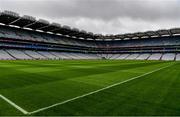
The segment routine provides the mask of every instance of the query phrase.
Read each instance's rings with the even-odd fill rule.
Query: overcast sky
[[[111,34],[115,34],[130,33],[135,32],[152,30],[165,29],[177,27],[180,27],[180,0],[0,0],[0,11],[6,10],[10,10],[18,13],[21,15],[29,15],[34,16],[38,19],[40,18],[45,19],[51,22],[55,22],[59,23],[63,25],[67,25],[88,31],[96,33]]]

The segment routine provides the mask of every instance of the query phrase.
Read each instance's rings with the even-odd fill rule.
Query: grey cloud
[[[0,0],[0,10],[6,10],[4,9],[11,10],[17,12],[21,14],[25,14],[47,19],[64,24],[70,25],[70,26],[88,30],[89,31],[100,33],[121,33],[135,31],[143,31],[148,29],[151,30],[159,28],[163,28],[176,27],[180,26],[179,20],[180,20],[180,0]]]
[[[144,19],[151,20],[155,20],[161,18],[180,18],[180,9],[178,1],[174,0],[150,0],[99,0],[0,0],[0,8],[9,7],[10,9],[14,9],[20,12],[23,8],[25,11],[31,12],[31,14],[36,14],[42,16],[47,16],[56,18],[67,17],[79,17],[96,18],[100,18],[106,20],[110,20],[119,17],[128,17]]]

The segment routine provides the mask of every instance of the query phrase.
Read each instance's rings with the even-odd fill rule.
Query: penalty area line
[[[43,108],[38,109],[34,111],[28,113],[29,115],[37,113],[51,108],[61,105],[65,104],[69,102],[71,102],[78,99],[91,95],[105,90],[119,85],[126,83],[131,81],[142,77],[153,73],[169,67],[175,64],[172,64],[170,65],[156,69],[154,70],[141,75],[134,77],[124,81],[116,83],[100,89],[98,90],[93,91],[89,93],[81,95],[82,96],[77,96],[77,97],[66,100],[59,103],[54,104]]]
[[[4,100],[5,101],[18,110],[24,114],[28,114],[29,112],[24,109],[13,102],[6,97],[0,94],[0,98]]]

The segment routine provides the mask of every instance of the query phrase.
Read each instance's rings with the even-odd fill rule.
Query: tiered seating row
[[[171,53],[164,53],[166,54],[158,53],[155,53],[151,54],[115,54],[109,59],[124,60],[162,60],[169,61],[178,60],[176,61],[180,60],[180,54],[178,53],[179,54]]]
[[[49,59],[55,60],[55,59],[59,60],[57,59],[101,59],[101,57],[100,57],[95,54],[90,54],[76,53],[72,53],[58,52],[54,52],[42,51],[38,51],[24,50],[26,51],[20,50],[14,50],[11,49],[7,50],[0,50],[0,60],[27,60],[40,59],[44,60]]]
[[[74,60],[83,59],[100,59],[104,58],[108,59],[123,60],[172,60],[170,61],[176,60],[180,60],[180,53],[177,54],[173,53],[168,53],[162,54],[162,53],[144,54],[100,54],[102,55],[94,54],[90,54],[76,53],[58,52],[39,51],[25,50],[15,50],[9,49],[7,50],[0,50],[0,60],[26,60],[41,59],[45,60],[46,59],[53,59],[51,60],[60,59],[76,59]]]

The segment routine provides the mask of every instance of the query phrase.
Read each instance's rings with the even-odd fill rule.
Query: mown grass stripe
[[[170,64],[170,65],[156,69],[154,70],[141,75],[134,77],[124,81],[116,83],[100,89],[95,91],[89,92],[91,93],[84,94],[80,96],[78,96],[74,98],[69,99],[62,102],[51,105],[43,108],[38,109],[34,111],[28,113],[29,115],[37,113],[51,108],[61,105],[65,104],[69,102],[71,102],[78,99],[91,95],[105,90],[119,85],[126,83],[131,81],[145,76],[161,70],[172,66],[175,64]]]

